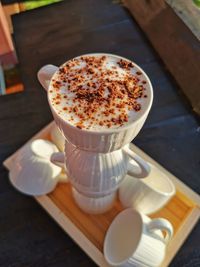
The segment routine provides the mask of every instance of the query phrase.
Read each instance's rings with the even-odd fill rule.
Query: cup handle
[[[50,161],[54,164],[62,168],[64,168],[65,164],[64,165],[65,161],[65,154],[62,152],[55,152],[57,153],[53,153],[50,158]]]
[[[130,163],[129,161],[128,172],[129,175],[134,177],[135,178],[144,178],[148,176],[151,170],[151,168],[149,164],[135,153],[127,146],[126,145],[123,149],[124,152],[133,160],[137,163],[138,167]]]
[[[53,65],[46,65],[44,66],[38,71],[37,76],[40,83],[47,92],[49,85],[51,78],[53,75],[58,69],[58,67]]]
[[[160,240],[164,241],[165,244],[169,244],[168,243],[171,239],[173,235],[173,227],[171,223],[167,220],[163,218],[157,218],[159,219],[154,219],[147,223],[147,228],[148,232],[152,233],[153,232],[157,230],[160,230],[165,232],[167,234]],[[155,236],[158,238],[158,235]]]

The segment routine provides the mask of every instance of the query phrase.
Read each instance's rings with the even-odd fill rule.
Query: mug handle
[[[173,235],[173,227],[171,223],[167,220],[163,218],[156,218],[158,219],[154,219],[147,223],[147,228],[148,232],[152,233],[153,232],[157,230],[160,230],[165,232],[167,234],[160,240],[164,241],[165,244],[169,244],[168,243],[171,239]],[[155,236],[158,238],[158,235]]]
[[[149,164],[135,153],[128,147],[130,146],[126,146],[123,148],[123,152],[124,152],[133,160],[137,163],[138,167],[134,165],[129,162],[128,171],[127,173],[135,178],[144,178],[148,176],[151,170],[151,168]]]
[[[51,78],[53,75],[58,69],[58,67],[53,65],[49,65],[51,64],[43,66],[39,71],[38,70],[37,76],[40,83],[47,92]]]
[[[52,154],[50,158],[50,161],[54,164],[62,168],[66,167],[65,166],[65,156],[64,152],[56,152]]]

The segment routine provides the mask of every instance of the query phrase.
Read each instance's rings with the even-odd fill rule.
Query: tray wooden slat
[[[52,217],[79,245],[99,266],[107,266],[103,256],[103,243],[106,232],[110,224],[114,218],[123,208],[118,199],[116,201],[113,208],[109,211],[103,214],[97,215],[89,215],[80,210],[73,200],[71,189],[71,185],[68,183],[60,183],[53,192],[45,196],[35,197],[38,202]],[[158,212],[150,217],[155,218],[162,217],[168,219],[172,224],[174,228],[174,236],[168,245],[166,257],[161,267],[167,266],[175,255],[182,244],[193,228],[200,216],[200,197],[194,192],[154,161],[137,147],[132,145],[133,150],[148,161],[155,165],[168,175],[175,185],[177,190],[176,194],[166,206]],[[53,125],[53,122],[45,128],[31,139],[42,138],[50,140],[50,130]],[[12,166],[12,164],[17,152],[4,162],[4,164],[9,170]]]

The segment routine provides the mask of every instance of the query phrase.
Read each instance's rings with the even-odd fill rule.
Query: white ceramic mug
[[[87,150],[92,152],[105,153],[117,150],[130,143],[137,135],[141,129],[147,117],[151,107],[153,99],[153,91],[151,83],[147,75],[138,65],[134,63],[134,68],[141,72],[143,77],[147,82],[145,86],[148,93],[147,104],[140,112],[140,117],[129,124],[116,129],[109,128],[109,129],[98,131],[87,130],[83,129],[79,129],[75,126],[62,119],[62,117],[57,114],[49,98],[48,89],[51,84],[55,74],[58,71],[58,67],[51,65],[47,65],[41,68],[38,73],[38,78],[43,87],[47,90],[48,98],[50,107],[54,118],[57,125],[60,129],[67,140],[78,148],[83,150]],[[89,54],[90,56],[109,55],[113,56],[120,60],[128,60],[124,58],[116,55],[107,54],[103,53],[95,53],[93,54]]]
[[[51,141],[56,145],[59,150],[60,151],[64,151],[65,142],[65,138],[64,137],[57,126],[56,125],[55,123],[54,123],[51,128],[50,133]]]
[[[119,191],[119,198],[121,202],[124,207],[131,207],[147,215],[155,212],[159,210],[166,205],[175,194],[176,192],[175,186],[169,178],[155,166],[149,163],[151,171],[147,177],[143,179],[136,179],[128,175],[123,181],[120,186]]]
[[[46,140],[40,139],[36,139],[26,144],[18,153],[14,160],[13,165],[9,173],[9,177],[10,181],[15,188],[24,194],[37,196],[49,193],[54,189],[59,181],[61,181],[61,168],[51,163],[50,158],[52,154],[58,150],[56,146],[52,143]],[[63,179],[63,181],[66,180],[66,175]]]
[[[72,188],[72,193],[75,200],[78,206],[85,212],[91,214],[97,214],[104,213],[110,209],[111,209],[116,199],[116,197],[117,193],[115,192],[105,196],[96,198],[92,197],[88,197],[80,193],[74,188]]]
[[[54,164],[65,168],[67,174],[72,185],[81,193],[88,197],[102,197],[109,194],[114,193],[118,188],[127,173],[133,177],[142,178],[147,177],[150,171],[150,168],[148,164],[134,153],[130,149],[127,144],[124,148],[108,153],[98,153],[87,151],[81,150],[74,146],[70,143],[66,141],[65,146],[65,152],[52,153],[51,160]],[[134,162],[133,159],[135,164],[131,164],[130,161]]]
[[[166,250],[166,246],[173,234],[173,228],[171,224],[168,220],[161,218],[151,220],[150,218],[130,208],[125,210],[118,214],[111,224],[106,234],[104,242],[104,254],[105,258],[109,265],[114,266],[122,266],[126,267],[131,266],[142,267],[146,266],[153,267],[159,266],[164,259]],[[162,232],[165,231],[165,238]]]

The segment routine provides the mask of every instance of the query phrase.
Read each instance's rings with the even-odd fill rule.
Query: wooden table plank
[[[124,0],[125,5],[130,11],[142,29],[146,34],[163,61],[189,100],[192,106],[194,111],[200,115],[200,77],[199,73],[200,65],[200,43],[198,40],[170,7],[166,4],[164,0]]]

